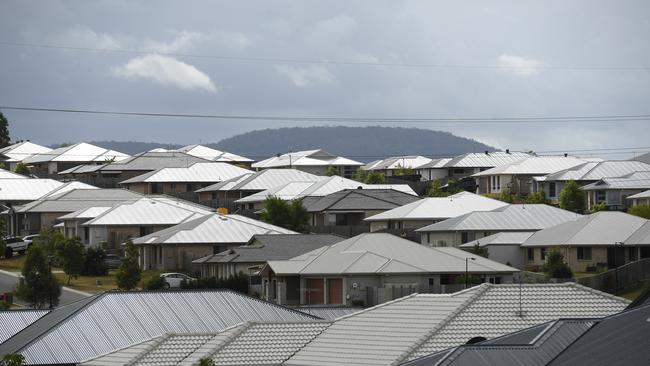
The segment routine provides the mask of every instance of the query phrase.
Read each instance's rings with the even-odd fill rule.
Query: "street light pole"
[[[51,270],[53,259],[53,255],[49,254],[47,258],[48,260],[48,264],[49,280],[50,284],[48,285],[49,299],[49,309],[53,309],[53,303],[52,292],[50,286],[52,282],[52,270]]]
[[[614,254],[615,274],[615,295],[618,295],[619,285],[618,267],[619,267],[617,259],[617,250],[618,246],[623,247],[624,242],[615,242],[614,245]]]
[[[465,289],[469,288],[468,287],[469,282],[468,273],[468,262],[471,258],[471,260],[476,260],[476,258],[472,257],[466,257],[465,260]]]

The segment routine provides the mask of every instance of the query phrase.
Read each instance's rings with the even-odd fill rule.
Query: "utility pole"
[[[48,268],[50,284],[51,286],[52,280],[52,264],[54,257],[52,254],[49,254],[47,258],[48,264]],[[52,292],[51,288],[48,288],[49,296],[49,310],[53,309],[53,303]]]
[[[624,244],[623,242],[615,242],[614,245],[614,254],[615,274],[615,295],[618,295],[619,285],[618,266],[619,268],[617,257],[617,253],[619,245],[622,248]],[[623,259],[624,257],[624,252],[623,254]]]
[[[465,289],[469,288],[468,287],[469,282],[468,273],[468,262],[470,259],[473,260],[473,261],[477,259],[473,257],[466,257],[465,260]]]

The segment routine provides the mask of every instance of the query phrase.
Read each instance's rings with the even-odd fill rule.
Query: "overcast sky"
[[[650,114],[650,1],[559,0],[553,1],[305,1],[73,1],[4,1],[0,6],[0,41],[85,48],[145,51],[136,53],[9,46],[0,44],[0,105],[168,113],[249,115],[441,118],[445,117],[523,117],[623,115]],[[212,142],[253,129],[309,125],[304,122],[199,120],[32,112],[5,110],[13,138],[27,138],[43,144],[85,140],[130,140],[184,143]],[[448,131],[502,148],[535,151],[650,146],[650,121],[618,122],[595,123],[479,124],[426,124],[401,125]],[[392,66],[371,63],[475,66],[479,68]],[[340,64],[281,61],[277,60],[336,61],[362,64]],[[217,56],[228,58],[192,57],[188,55]]]

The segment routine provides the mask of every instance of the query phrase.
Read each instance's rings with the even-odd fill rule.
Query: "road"
[[[18,277],[15,275],[5,271],[0,271],[0,293],[8,292],[12,291],[18,282]],[[65,287],[62,290],[59,305],[64,305],[84,298],[91,295],[78,291],[69,289]],[[26,304],[14,298],[14,302],[21,305],[25,306]]]

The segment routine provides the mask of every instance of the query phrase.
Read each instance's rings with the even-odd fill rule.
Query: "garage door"
[[[342,279],[327,279],[328,297],[328,304],[343,304],[343,292]]]
[[[324,304],[324,286],[323,279],[306,279],[306,290],[305,297],[307,304]]]

